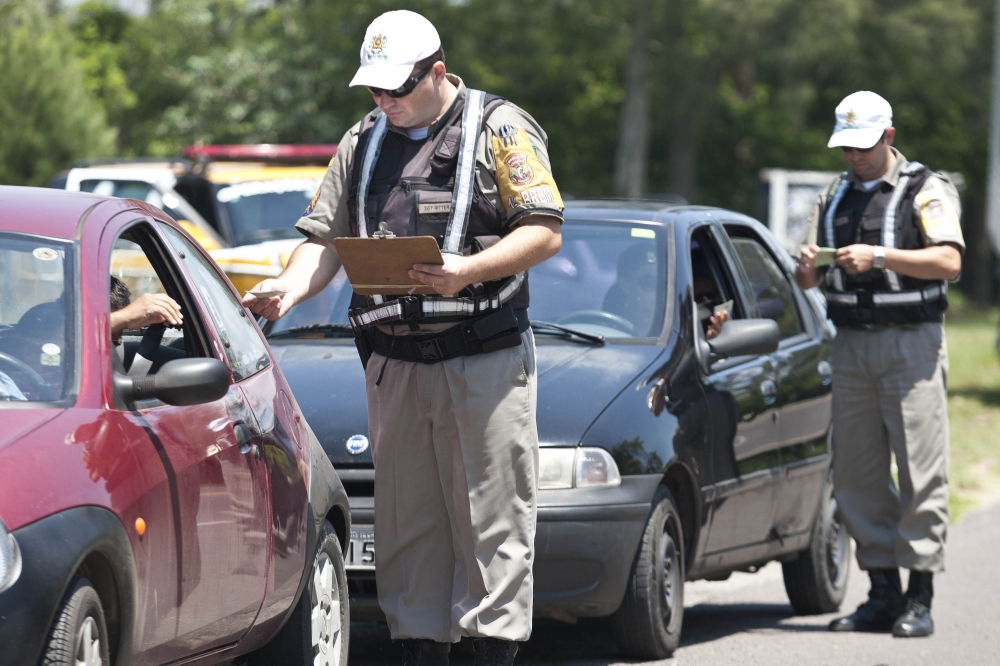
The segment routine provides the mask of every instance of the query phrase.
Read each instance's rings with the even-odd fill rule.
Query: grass
[[[946,318],[946,332],[949,356],[948,395],[951,455],[950,480],[951,487],[950,510],[953,520],[959,518],[963,512],[982,502],[1000,498],[1000,359],[996,345],[1000,308],[982,309],[949,294],[952,305]]]

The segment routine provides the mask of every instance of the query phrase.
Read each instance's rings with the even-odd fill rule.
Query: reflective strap
[[[364,238],[368,237],[366,210],[367,195],[370,182],[380,151],[382,142],[387,130],[387,119],[384,113],[380,113],[374,125],[370,131],[362,164],[358,195],[358,221],[359,237]]]
[[[834,228],[834,219],[837,208],[851,185],[850,181],[842,175],[839,183],[832,199],[828,204],[824,217],[824,229],[825,243],[826,247],[831,248],[836,247],[835,243]]]
[[[485,92],[467,88],[467,95],[463,112],[461,143],[456,172],[456,179],[452,203],[452,211],[441,251],[461,255],[471,204],[475,171],[475,158],[476,146],[480,132],[485,99]]]
[[[947,288],[946,284],[932,286],[920,291],[912,291],[897,293],[877,293],[873,295],[873,302],[875,306],[887,306],[921,304],[925,302],[938,300],[947,293]]]
[[[858,300],[856,294],[834,293],[828,293],[826,297],[828,302],[843,305],[857,305]]]
[[[896,227],[897,209],[901,198],[905,192],[912,175],[924,168],[920,162],[911,162],[907,166],[894,189],[893,194],[885,209],[882,224],[882,245],[887,248],[896,248]],[[895,292],[900,291],[901,287],[898,274],[883,268],[883,273],[891,290]]]

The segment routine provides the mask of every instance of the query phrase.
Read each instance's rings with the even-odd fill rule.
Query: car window
[[[209,262],[195,246],[173,229],[165,225],[160,226],[180,258],[201,296],[203,303],[222,342],[235,379],[241,381],[266,368],[270,362],[267,349],[254,324],[246,315],[246,311],[226,284],[213,269]]]
[[[666,242],[662,228],[613,222],[571,223],[563,225],[561,252],[530,269],[531,319],[564,325],[613,338],[658,337],[663,326],[667,279]]]
[[[791,287],[786,276],[769,253],[757,240],[745,237],[732,237],[732,242],[739,258],[749,278],[761,317],[775,320],[778,324],[782,340],[803,332]]]
[[[730,319],[744,318],[745,314],[733,287],[718,247],[707,227],[694,231],[689,245],[692,286],[694,298],[698,308],[698,317],[702,326],[703,334],[707,331],[710,318],[719,310],[726,310]]]
[[[73,382],[75,367],[74,329],[75,257],[73,244],[25,234],[0,233],[0,403],[21,403],[29,401],[56,401],[67,397]]]
[[[237,246],[275,239],[301,237],[293,226],[309,205],[322,180],[315,178],[280,178],[265,180],[241,182],[218,186],[215,199],[226,209],[233,235],[233,245]]]

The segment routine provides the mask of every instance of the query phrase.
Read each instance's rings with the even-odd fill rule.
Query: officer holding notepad
[[[948,178],[906,158],[892,146],[895,135],[890,104],[875,93],[864,91],[847,96],[836,109],[836,124],[828,146],[841,148],[849,168],[821,196],[810,217],[810,244],[802,249],[795,276],[803,289],[825,284],[829,317],[838,328],[833,351],[833,456],[835,497],[848,530],[857,543],[857,560],[871,579],[870,599],[849,616],[832,621],[830,631],[890,631],[897,637],[927,636],[934,631],[930,613],[933,574],[943,570],[948,513],[948,422],[946,396],[947,353],[943,324],[948,280],[957,279],[964,250],[958,194]],[[898,567],[910,569],[908,588],[904,596]],[[899,484],[897,488],[890,474],[891,453],[896,457]]]
[[[545,133],[527,113],[502,98],[467,88],[459,78],[447,72],[438,31],[423,17],[407,10],[380,15],[368,28],[361,50],[361,66],[350,85],[366,85],[377,107],[346,133],[313,201],[296,226],[308,239],[295,250],[283,275],[256,285],[262,296],[247,295],[244,301],[254,312],[274,320],[327,285],[342,264],[332,241],[339,237],[433,236],[440,248],[444,264],[415,264],[408,278],[431,287],[434,295],[354,295],[350,317],[366,373],[370,433],[375,463],[375,533],[378,598],[393,637],[404,641],[404,665],[447,665],[450,644],[472,636],[477,666],[512,664],[518,643],[530,637],[537,477],[536,380],[533,336],[528,325],[528,268],[555,254],[561,246],[562,201],[550,170]]]

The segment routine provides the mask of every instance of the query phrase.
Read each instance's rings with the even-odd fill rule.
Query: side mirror
[[[726,322],[722,327],[718,336],[707,342],[710,353],[710,363],[721,359],[750,354],[756,355],[772,353],[777,350],[780,339],[780,334],[777,322],[771,319],[737,319]]]
[[[230,384],[230,374],[225,364],[214,358],[185,358],[166,362],[155,375],[133,378],[114,372],[114,384],[120,398],[127,404],[140,400],[158,399],[167,404],[178,406],[183,406],[208,403],[222,398],[226,393]]]

